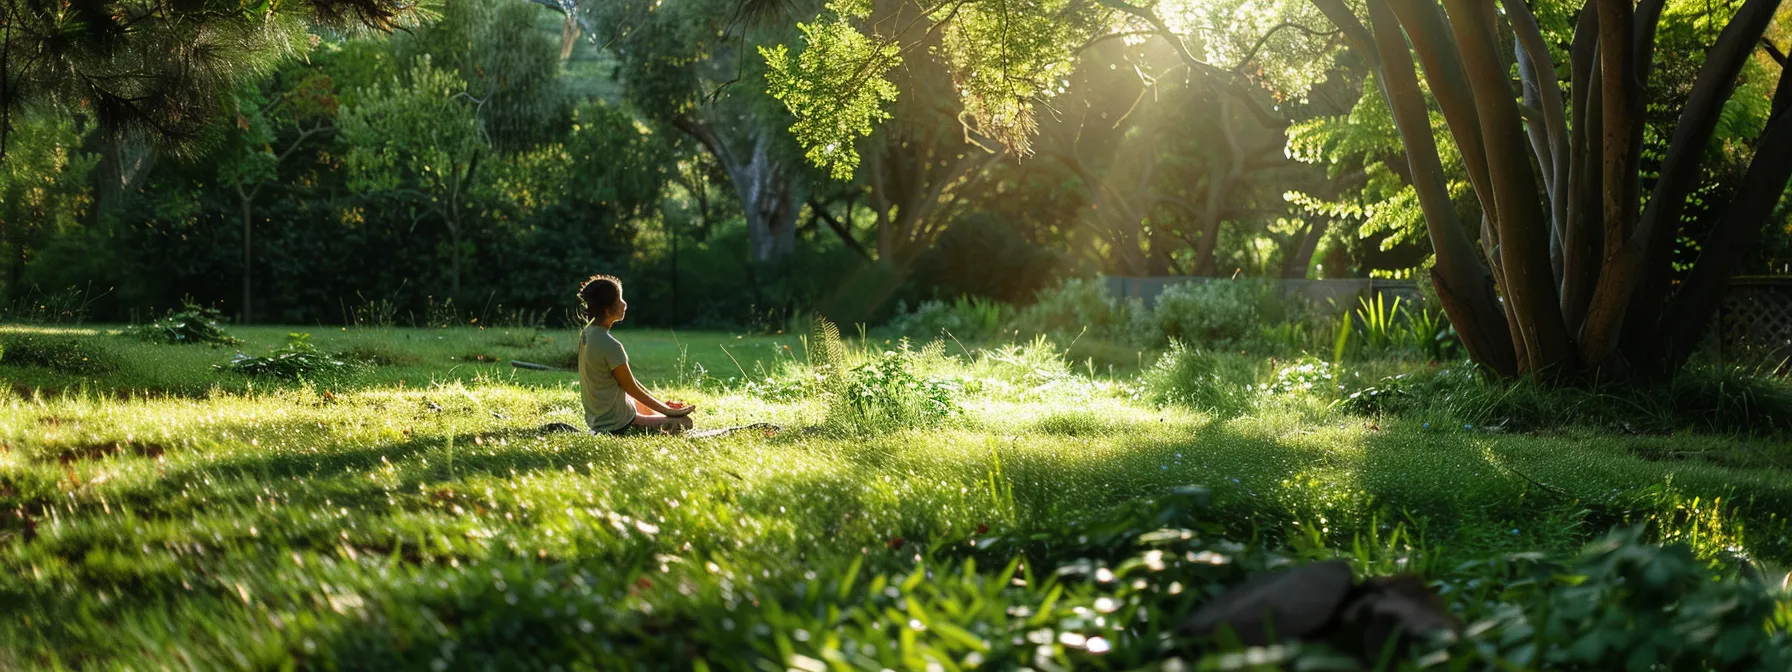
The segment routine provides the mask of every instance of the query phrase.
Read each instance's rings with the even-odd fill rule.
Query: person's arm
[[[633,375],[628,364],[624,363],[614,368],[612,373],[622,390],[655,411],[670,417],[678,417],[688,415],[696,409],[694,405],[683,404],[676,406],[671,406],[661,402],[643,389]]]

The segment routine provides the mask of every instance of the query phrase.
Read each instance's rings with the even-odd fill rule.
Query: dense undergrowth
[[[1792,606],[1775,590],[1792,558],[1792,491],[1777,383],[1714,371],[1697,373],[1647,412],[1630,412],[1651,391],[1561,390],[1486,381],[1455,367],[1396,361],[1269,360],[1178,345],[1138,375],[1108,376],[1047,338],[985,348],[820,334],[780,340],[622,335],[643,378],[703,407],[702,426],[770,421],[785,429],[705,439],[537,434],[543,422],[579,422],[577,394],[568,374],[509,370],[491,359],[555,360],[564,333],[425,330],[318,332],[312,348],[356,363],[320,376],[256,377],[216,367],[231,351],[152,345],[95,332],[10,329],[0,371],[14,381],[79,379],[67,358],[13,360],[17,343],[61,342],[52,352],[110,353],[116,373],[48,391],[15,383],[0,398],[0,602],[22,606],[0,628],[0,667],[131,665],[145,657],[191,667],[546,667],[772,669],[1138,668],[1174,659],[1198,669],[1379,667],[1644,669],[1656,661],[1677,669],[1784,669]],[[1342,557],[1362,576],[1421,575],[1464,626],[1452,640],[1425,640],[1385,655],[1342,633],[1301,644],[1240,650],[1181,627],[1196,609],[1230,585],[1281,566]],[[240,330],[244,350],[272,347],[285,332]]]

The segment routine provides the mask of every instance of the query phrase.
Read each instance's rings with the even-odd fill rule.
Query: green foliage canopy
[[[784,102],[796,119],[790,131],[805,148],[805,156],[813,165],[827,169],[836,180],[850,180],[861,158],[853,143],[860,137],[871,135],[874,123],[891,118],[881,106],[895,100],[898,88],[887,77],[890,70],[901,65],[900,49],[888,41],[867,37],[851,24],[854,19],[862,20],[870,17],[870,3],[841,0],[829,4],[832,20],[797,24],[807,46],[798,54],[793,56],[785,45],[760,46],[758,51],[769,67],[766,73],[770,94]]]
[[[0,19],[0,140],[6,139],[19,111],[35,109],[86,110],[108,132],[147,135],[172,148],[192,150],[222,111],[217,103],[241,82],[269,74],[278,63],[312,47],[306,26],[315,23],[345,29],[391,30],[433,15],[427,4],[389,0],[308,0],[301,2],[218,0],[172,3],[143,0],[105,0],[75,3],[28,0],[5,3]]]

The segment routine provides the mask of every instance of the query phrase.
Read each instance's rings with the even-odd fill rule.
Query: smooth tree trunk
[[[1330,219],[1307,223],[1284,257],[1280,277],[1286,279],[1306,279],[1317,248],[1331,224]]]
[[[752,148],[746,160],[725,161],[724,165],[739,196],[748,227],[752,259],[757,262],[769,262],[784,258],[794,252],[796,222],[803,199],[798,198],[798,186],[794,182],[791,168],[773,157],[768,136],[762,135],[752,143]]]
[[[1644,201],[1641,166],[1647,81],[1664,0],[1591,0],[1578,15],[1566,70],[1557,67],[1526,3],[1503,0],[1505,24],[1485,0],[1368,0],[1367,25],[1340,0],[1310,0],[1372,64],[1394,116],[1438,259],[1431,278],[1472,359],[1504,375],[1537,374],[1572,380],[1671,376],[1687,359],[1708,325],[1730,276],[1745,262],[1792,174],[1792,94],[1783,71],[1766,129],[1756,140],[1752,163],[1684,281],[1675,286],[1672,254],[1688,199],[1696,188],[1708,144],[1739,75],[1779,6],[1780,0],[1745,0],[1707,55],[1663,157],[1658,178]],[[1478,242],[1470,236],[1442,182],[1443,169],[1428,116],[1427,88],[1445,117],[1483,217]],[[1517,60],[1519,80],[1515,90],[1504,57]],[[1559,71],[1570,77],[1572,96],[1564,100]],[[1423,65],[1424,89],[1414,64]]]
[[[446,203],[441,206],[441,213],[450,237],[450,289],[452,297],[460,294],[462,279],[463,202],[475,179],[482,156],[480,152],[474,151],[467,157],[463,167],[457,164],[451,166],[448,182],[445,186]]]
[[[674,120],[674,125],[705,147],[724,169],[737,196],[748,227],[751,261],[762,263],[778,261],[794,252],[797,218],[807,198],[807,186],[801,181],[799,161],[785,157],[776,145],[779,129],[750,125],[743,128],[737,127],[738,133],[729,133],[711,123],[688,116]]]
[[[1245,154],[1232,127],[1231,114],[1232,97],[1223,95],[1219,99],[1217,123],[1225,141],[1223,165],[1210,165],[1207,176],[1208,186],[1206,198],[1202,208],[1200,235],[1196,242],[1194,276],[1219,276],[1215,253],[1224,218],[1225,205],[1235,187],[1241,180],[1245,172]]]
[[[253,300],[252,285],[253,249],[252,243],[254,206],[259,194],[267,182],[258,182],[252,185],[246,184],[239,179],[233,186],[239,198],[243,237],[242,264],[242,303],[238,321],[243,324],[250,324],[253,318]],[[298,134],[286,148],[273,158],[273,166],[277,174],[278,168],[312,137],[333,131],[332,127],[325,125],[318,125],[307,128],[301,128]]]
[[[237,189],[240,200],[243,235],[242,264],[242,301],[239,322],[243,324],[250,324],[252,320],[252,235],[253,231],[252,220],[255,194],[259,188],[245,192],[239,184]]]

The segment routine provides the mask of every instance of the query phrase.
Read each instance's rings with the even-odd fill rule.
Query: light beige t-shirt
[[[635,406],[613,375],[613,369],[628,363],[627,355],[622,345],[603,326],[594,324],[585,328],[581,334],[578,357],[582,401],[588,426],[595,432],[612,432],[630,425],[636,416]]]

